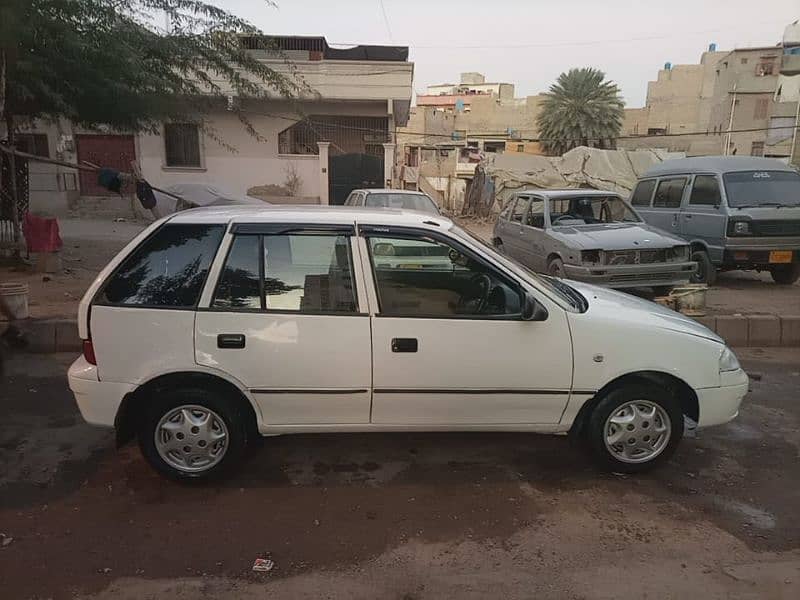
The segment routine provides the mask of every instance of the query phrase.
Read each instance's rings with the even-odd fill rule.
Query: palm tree
[[[546,94],[537,119],[541,144],[546,152],[551,155],[559,155],[579,145],[607,148],[615,148],[615,140],[622,128],[624,104],[619,94],[619,89],[615,83],[605,80],[605,75],[602,71],[592,68],[581,68],[562,73]]]

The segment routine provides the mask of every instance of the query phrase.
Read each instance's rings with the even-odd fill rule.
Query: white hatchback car
[[[157,221],[134,240],[101,272],[80,303],[79,328],[85,351],[69,370],[69,383],[86,422],[115,427],[120,444],[137,435],[145,458],[162,474],[181,479],[215,476],[240,458],[248,442],[260,435],[315,432],[417,431],[516,431],[580,435],[600,463],[615,471],[637,472],[668,459],[683,436],[685,420],[702,427],[724,423],[736,417],[749,380],[721,338],[692,320],[650,302],[606,289],[533,274],[444,218],[396,210],[274,206],[269,209],[232,207],[191,210]]]

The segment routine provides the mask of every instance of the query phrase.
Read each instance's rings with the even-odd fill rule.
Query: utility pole
[[[729,155],[730,151],[731,137],[731,132],[733,128],[735,108],[736,102],[736,84],[734,83],[732,92],[733,94],[731,104],[730,116],[727,133],[726,133],[724,153],[725,156]]]
[[[800,94],[798,94],[797,104],[795,118],[794,127],[792,137],[792,141],[790,150],[789,163],[791,165],[796,165],[795,160],[795,151],[797,143],[798,131],[798,127],[800,124]]]

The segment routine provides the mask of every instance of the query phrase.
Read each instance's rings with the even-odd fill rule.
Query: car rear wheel
[[[697,262],[697,268],[690,278],[691,283],[704,283],[710,286],[714,284],[716,280],[717,271],[708,254],[705,250],[699,249],[692,252],[691,260]]]
[[[245,420],[239,413],[236,402],[219,392],[197,388],[183,388],[162,391],[161,396],[147,410],[139,431],[139,444],[144,457],[160,474],[175,480],[195,480],[212,478],[221,475],[241,459],[247,444],[248,431]]]
[[[553,258],[548,264],[548,272],[551,276],[559,278],[563,278],[564,276],[563,261],[559,258]]]
[[[683,435],[683,415],[678,402],[663,389],[651,385],[634,384],[608,392],[590,414],[586,435],[593,457],[604,469],[616,472],[632,473],[646,471],[667,460],[675,451]]]
[[[795,263],[793,264],[789,264],[771,267],[770,271],[774,282],[783,285],[792,285],[800,279],[800,263]]]

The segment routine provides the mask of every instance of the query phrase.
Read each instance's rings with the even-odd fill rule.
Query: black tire
[[[502,240],[498,238],[494,238],[492,241],[493,247],[499,252],[505,255],[505,251],[504,246]]]
[[[717,272],[716,266],[712,262],[707,252],[701,249],[697,249],[692,252],[691,256],[691,260],[698,263],[697,269],[690,278],[690,283],[704,283],[710,286],[716,282]]]
[[[653,292],[656,297],[667,296],[669,295],[673,288],[673,286],[653,286],[652,289]]]
[[[157,392],[158,396],[147,409],[139,429],[138,438],[141,451],[148,463],[163,476],[178,481],[200,481],[221,477],[241,462],[248,445],[249,438],[252,434],[252,427],[248,427],[248,419],[240,408],[240,400],[220,390],[194,387],[165,389]],[[169,412],[184,405],[192,405],[202,407],[215,413],[224,423],[227,433],[224,453],[219,461],[208,469],[195,472],[189,472],[178,469],[163,458],[156,447],[156,429],[160,420]],[[187,437],[187,447],[193,447],[194,442]]]
[[[547,270],[549,275],[559,278],[563,278],[564,276],[563,262],[560,258],[556,257],[549,261]]]
[[[600,401],[590,415],[584,433],[593,458],[601,468],[612,472],[633,473],[643,472],[654,468],[671,457],[683,436],[684,426],[683,415],[679,404],[673,396],[666,391],[653,385],[637,384],[630,384],[607,393]],[[627,403],[638,400],[658,405],[669,418],[670,435],[660,452],[651,459],[641,462],[628,462],[621,460],[606,446],[605,439],[606,424],[611,415]],[[648,433],[655,424],[645,421],[639,429],[633,431],[632,434],[641,436]]]
[[[771,267],[770,270],[771,275],[774,282],[781,285],[792,285],[800,279],[800,263],[789,264]]]

